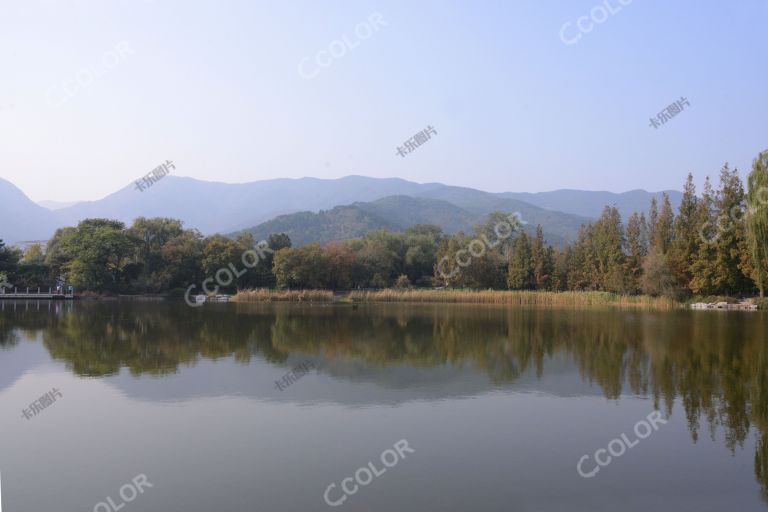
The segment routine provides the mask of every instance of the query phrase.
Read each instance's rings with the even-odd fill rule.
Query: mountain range
[[[432,224],[440,226],[447,233],[465,232],[471,234],[473,226],[484,221],[492,211],[519,212],[527,232],[534,233],[536,224],[542,224],[545,237],[549,243],[560,246],[572,238],[581,224],[588,222],[588,218],[541,209],[528,204],[512,200],[486,200],[465,209],[447,200],[397,195],[387,197],[371,202],[357,202],[314,213],[307,211],[283,215],[243,231],[252,233],[257,240],[265,239],[270,233],[287,233],[294,244],[301,245],[312,242],[324,243],[333,240],[341,240],[359,237],[374,229],[387,229],[393,231],[403,231],[416,224]],[[460,201],[467,207],[468,201]]]
[[[10,242],[48,239],[58,227],[75,225],[82,219],[95,217],[117,219],[129,224],[137,217],[170,217],[184,220],[185,226],[199,229],[203,234],[239,232],[245,230],[260,233],[293,230],[296,243],[354,237],[376,228],[401,230],[418,223],[439,224],[446,232],[467,231],[491,211],[519,212],[530,228],[540,223],[549,242],[558,245],[575,237],[580,225],[598,216],[606,204],[617,206],[625,220],[632,211],[646,211],[652,197],[660,198],[662,194],[637,190],[621,194],[572,190],[563,190],[541,193],[492,193],[470,188],[433,183],[421,184],[397,178],[375,178],[352,176],[336,179],[303,178],[299,179],[276,179],[237,184],[204,181],[185,177],[167,176],[142,192],[130,185],[99,200],[82,202],[53,210],[34,203],[15,185],[0,177],[0,239]],[[681,192],[668,191],[675,209],[680,202]]]

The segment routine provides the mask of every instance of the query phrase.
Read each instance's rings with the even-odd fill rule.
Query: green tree
[[[651,240],[651,246],[660,250],[663,254],[667,254],[670,248],[673,237],[674,216],[669,197],[667,193],[663,193],[662,204],[662,208],[653,231],[653,236]]]
[[[715,286],[721,293],[730,294],[737,294],[745,291],[749,291],[753,288],[753,284],[743,271],[745,259],[748,255],[746,236],[746,226],[744,216],[746,209],[746,197],[741,180],[736,169],[731,171],[726,163],[721,171],[720,180],[720,186],[717,193],[715,204],[718,215],[718,223],[719,235],[715,241],[715,258],[714,281]]]
[[[689,173],[684,187],[684,191],[678,214],[674,222],[674,235],[670,250],[670,265],[679,283],[687,288],[693,277],[692,268],[698,251],[700,227],[698,201],[692,174]]]
[[[472,256],[471,264],[462,272],[467,278],[467,286],[476,289],[507,289],[507,283],[508,261],[498,248],[491,249],[485,246],[485,253],[480,256]],[[474,239],[470,248],[477,251],[480,247],[478,239]]]
[[[485,222],[475,226],[474,229],[476,235],[481,242],[485,244],[488,249],[496,251],[508,260],[515,242],[516,234],[522,231],[522,222],[519,213],[506,213],[499,211],[494,211],[488,217]]]
[[[208,276],[213,276],[219,270],[223,268],[228,268],[228,264],[233,264],[241,261],[242,254],[244,250],[238,242],[218,234],[206,238],[203,242],[202,263],[203,272]]]
[[[644,260],[643,265],[643,273],[640,281],[642,292],[646,295],[675,297],[677,288],[674,274],[668,262],[668,258],[661,251],[661,247],[653,247]]]
[[[324,256],[328,264],[328,287],[335,290],[348,290],[353,288],[357,259],[356,254],[348,244],[343,242],[330,242],[323,248]]]
[[[754,160],[751,173],[748,178],[747,212],[746,221],[746,234],[751,257],[751,276],[759,289],[761,298],[765,297],[765,290],[768,279],[768,151],[764,151]]]
[[[410,282],[415,283],[428,284],[424,278],[428,278],[432,272],[437,260],[437,253],[439,244],[442,239],[443,235],[442,229],[438,226],[426,225],[416,225],[408,229],[405,234],[405,241],[406,251],[404,257],[404,263],[406,274]]]
[[[40,244],[32,244],[24,252],[19,265],[13,279],[13,285],[20,289],[28,287],[32,289],[39,287],[47,290],[47,287],[52,286],[55,281],[50,272],[50,267],[44,264],[45,258],[42,248]]]
[[[202,265],[204,243],[202,234],[194,229],[189,229],[170,239],[163,246],[161,251],[164,267],[169,273],[167,284],[168,288],[185,288],[191,284],[195,283],[199,286],[205,276],[203,272]]]
[[[136,249],[134,260],[139,268],[138,287],[145,290],[158,291],[167,290],[173,277],[173,270],[163,256],[163,249],[169,242],[183,233],[182,222],[176,219],[164,218],[156,218],[148,219],[143,216],[135,219],[127,234],[135,239]]]
[[[580,227],[577,238],[572,247],[568,277],[568,290],[596,290],[600,287],[599,283],[601,278],[597,264],[597,260],[595,238],[595,229],[593,223],[589,223]]]
[[[468,259],[471,263],[462,269],[462,277],[464,281],[464,286],[477,289],[505,289],[508,284],[508,264],[514,243],[521,226],[518,214],[509,214],[499,211],[495,211],[489,215],[485,222],[474,226],[475,237],[467,240],[459,259]]]
[[[300,247],[285,248],[277,252],[274,259],[274,268],[278,288],[307,289],[319,289],[328,288],[330,283],[330,271],[328,261],[324,252],[320,245],[315,243]]]
[[[131,276],[125,273],[136,248],[135,240],[127,233],[122,222],[104,219],[87,219],[80,222],[72,236],[66,239],[62,251],[72,257],[63,267],[68,281],[72,282],[79,287],[97,291],[122,291]]]
[[[624,253],[625,237],[618,208],[606,206],[601,216],[595,223],[582,226],[576,241],[573,245],[571,269],[568,278],[568,288],[572,290],[599,290],[619,292],[625,292],[628,286],[625,274],[625,265],[626,257]]]
[[[533,257],[533,250],[530,238],[524,231],[515,240],[508,272],[508,285],[510,289],[519,290],[531,290],[535,288],[536,282],[534,274]]]
[[[45,259],[41,245],[38,243],[29,246],[24,253],[22,258],[21,263],[26,265],[43,263],[44,259]]]
[[[404,234],[394,233],[383,230],[377,230],[366,234],[357,246],[357,253],[358,263],[364,271],[365,275],[373,277],[378,276],[374,284],[371,280],[370,285],[376,287],[390,286],[400,274],[405,273],[404,259],[406,250]]]
[[[65,266],[72,260],[73,255],[69,253],[68,249],[70,242],[77,233],[77,228],[73,227],[65,227],[57,229],[52,238],[48,241],[46,250],[45,263],[50,269],[53,276],[56,277],[62,276],[65,272]]]
[[[266,242],[266,247],[270,250],[257,250],[260,257],[258,264],[252,271],[253,277],[248,286],[259,288],[265,288],[263,287],[273,288],[277,286],[276,279],[274,272],[274,257],[277,252],[283,249],[292,247],[292,242],[289,236],[284,233],[275,233],[268,236]]]
[[[598,281],[598,289],[616,292],[624,292],[626,287],[624,275],[625,255],[623,250],[625,243],[624,231],[618,209],[614,207],[606,207],[601,217],[594,225],[595,234],[594,239],[595,246],[594,253],[597,259]]]
[[[630,292],[637,293],[640,289],[640,281],[642,274],[642,270],[643,262],[648,252],[647,227],[645,217],[643,213],[634,212],[628,220],[627,225],[626,252],[626,271],[627,283]]]
[[[649,250],[654,244],[654,242],[657,238],[657,232],[659,219],[658,206],[658,202],[654,196],[651,200],[648,221],[648,230]]]
[[[247,253],[253,251],[259,256],[258,252],[253,250],[257,247],[252,234],[242,233],[235,240],[219,235],[214,235],[205,239],[203,243],[202,260],[201,264],[204,274],[215,279],[226,289],[230,289],[246,287],[253,287],[256,271],[249,265],[256,259],[255,255],[248,258]],[[261,262],[259,257],[257,261],[256,268]]]
[[[21,255],[17,249],[6,246],[1,238],[0,241],[0,274],[3,274],[4,278],[0,282],[4,282],[8,279],[11,279],[17,270]]]
[[[545,290],[550,288],[554,265],[552,248],[546,245],[543,235],[543,231],[541,225],[537,225],[536,230],[536,234],[533,242],[532,253],[532,261],[535,285],[535,289]]]
[[[553,258],[554,263],[553,276],[551,287],[552,291],[565,291],[569,289],[569,275],[573,273],[572,268],[573,251],[570,245],[559,251],[555,251]]]
[[[695,294],[707,295],[716,293],[715,276],[715,265],[716,255],[715,244],[719,235],[715,210],[715,195],[709,177],[707,177],[702,195],[698,202],[697,217],[699,228],[699,238],[697,252],[691,267],[692,278],[688,286]]]
[[[466,285],[467,276],[462,274],[463,269],[457,260],[457,255],[460,255],[460,251],[465,250],[470,240],[462,231],[452,236],[444,237],[439,243],[436,255],[436,261],[434,269],[434,277],[436,284],[451,287],[460,287]],[[458,260],[465,261],[460,258]]]
[[[292,243],[290,238],[288,234],[282,233],[277,233],[275,234],[270,234],[267,240],[269,248],[276,252],[282,249],[292,247]]]

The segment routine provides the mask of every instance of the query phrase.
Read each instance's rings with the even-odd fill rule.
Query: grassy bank
[[[281,301],[310,302],[382,302],[449,303],[560,306],[586,307],[593,306],[613,306],[625,308],[658,309],[673,309],[681,306],[671,299],[659,297],[618,295],[605,292],[553,292],[531,291],[511,291],[435,290],[408,290],[386,289],[374,291],[353,291],[345,295],[334,296],[333,292],[325,290],[309,290],[289,291],[259,289],[242,291],[234,297],[235,301],[246,302]]]

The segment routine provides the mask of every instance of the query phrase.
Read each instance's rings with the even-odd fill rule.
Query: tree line
[[[599,220],[582,226],[575,241],[559,249],[546,243],[540,225],[530,234],[523,230],[518,218],[496,212],[470,233],[445,234],[437,225],[415,225],[403,232],[376,230],[356,239],[294,247],[286,233],[271,234],[261,246],[268,249],[257,265],[234,273],[223,291],[250,288],[330,289],[335,290],[421,286],[464,288],[567,291],[607,291],[622,294],[664,295],[679,299],[692,295],[764,295],[768,271],[768,151],[755,158],[746,191],[737,171],[723,166],[716,190],[707,177],[702,193],[697,195],[692,174],[688,175],[679,209],[674,212],[667,195],[651,202],[648,214],[634,212],[624,224],[616,207],[606,206]],[[105,293],[161,293],[186,289],[191,283],[198,283],[239,261],[244,252],[257,248],[257,242],[248,232],[231,238],[220,235],[205,236],[175,219],[141,217],[128,227],[122,222],[105,219],[85,219],[76,226],[58,229],[45,248],[33,245],[25,252],[0,244],[0,283],[7,281],[21,288],[51,285],[60,276],[81,290]]]

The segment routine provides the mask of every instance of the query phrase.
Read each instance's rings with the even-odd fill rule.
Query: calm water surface
[[[326,306],[215,304],[196,309],[169,303],[33,303],[0,301],[0,466],[4,512],[103,512],[107,496],[124,512],[437,511],[765,511],[768,492],[768,316],[762,313],[648,312],[429,305]],[[323,495],[332,482],[331,500],[342,499],[341,482],[372,461],[380,473],[382,453],[402,439],[414,450],[333,509]],[[585,454],[584,472],[595,469],[594,453],[625,433],[632,446],[590,478],[580,477],[576,465]],[[130,502],[121,501],[119,489],[141,473],[153,486]],[[635,425],[657,409],[667,422],[642,440],[634,434]],[[63,395],[29,420],[21,412],[54,387]],[[315,367],[283,390],[274,383],[305,361]]]

